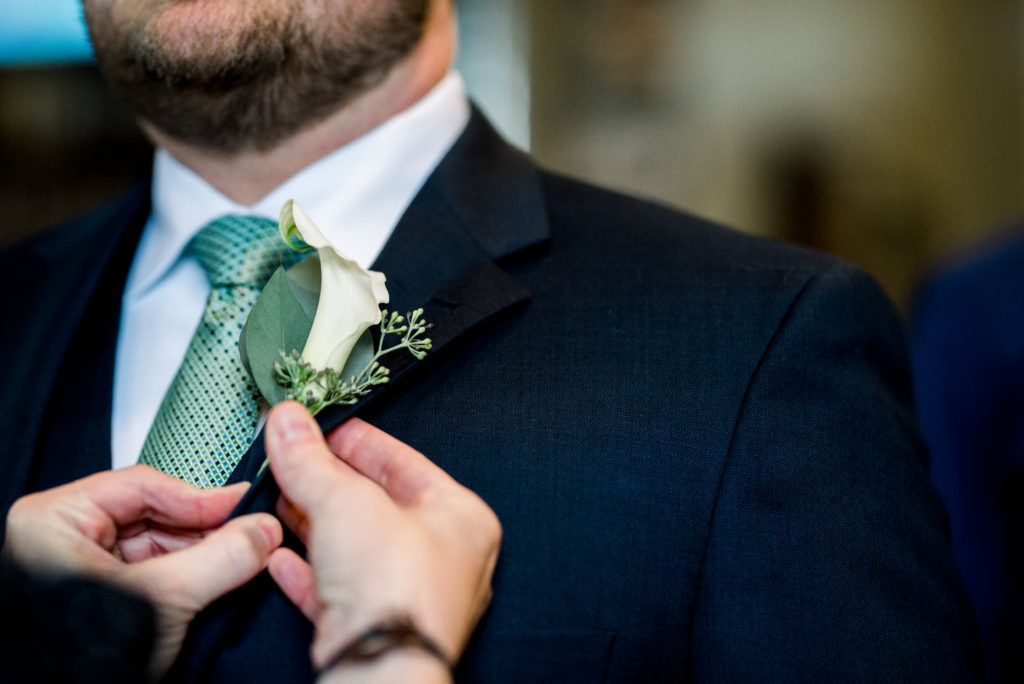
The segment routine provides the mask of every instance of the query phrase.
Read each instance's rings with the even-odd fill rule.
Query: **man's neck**
[[[423,38],[410,55],[396,66],[382,83],[322,121],[302,131],[268,151],[247,151],[231,155],[224,155],[183,143],[166,135],[143,120],[140,124],[156,146],[164,149],[228,198],[244,206],[253,205],[286,180],[307,166],[368,132],[409,107],[427,94],[447,73],[454,47],[454,24],[449,2],[434,2]]]

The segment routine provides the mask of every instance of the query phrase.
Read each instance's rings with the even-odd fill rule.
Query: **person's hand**
[[[308,546],[309,564],[292,551],[282,548],[272,554],[268,568],[278,585],[317,627],[312,653],[315,667],[321,668],[339,648],[382,619],[398,614],[408,616],[420,631],[437,642],[451,663],[457,659],[490,599],[492,575],[500,546],[501,527],[493,511],[478,497],[410,447],[359,419],[351,419],[329,435],[327,443],[309,413],[297,403],[287,402],[272,409],[265,429],[269,464],[283,494],[277,509],[282,519]]]
[[[215,599],[247,582],[264,568],[270,553],[282,543],[281,524],[270,514],[257,514],[223,522],[246,490],[248,485],[202,490],[147,466],[134,466],[126,469],[101,473],[58,487],[23,497],[16,501],[8,513],[3,557],[35,571],[82,575],[112,584],[150,600],[157,609],[157,641],[149,669],[155,677],[164,673],[179,651],[188,626],[195,614]]]

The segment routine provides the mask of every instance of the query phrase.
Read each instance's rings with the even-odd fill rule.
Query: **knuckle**
[[[260,553],[264,546],[261,534],[252,523],[244,527],[241,526],[223,539],[223,552],[227,563],[235,570],[240,573],[246,572],[257,564]]]
[[[477,510],[473,518],[476,521],[481,538],[489,545],[495,547],[499,546],[503,536],[503,527],[497,515],[490,506],[485,503],[479,496],[474,495],[473,499],[473,503]]]
[[[247,567],[251,564],[251,542],[248,535],[240,532],[235,534],[227,535],[222,541],[222,551],[228,565],[237,570],[243,569]]]
[[[27,531],[32,529],[42,518],[45,508],[39,501],[40,494],[33,494],[17,499],[9,510],[6,521],[6,539],[15,540],[22,536],[27,535]]]
[[[498,545],[502,539],[503,533],[503,528],[500,521],[495,513],[488,507],[485,514],[481,516],[481,526],[484,536],[494,545]]]
[[[10,508],[8,514],[8,521],[13,519],[20,520],[23,518],[30,519],[33,515],[34,509],[43,508],[40,499],[45,493],[34,493],[22,497],[16,500]]]
[[[23,497],[16,500],[10,508],[8,512],[7,521],[8,528],[15,524],[20,523],[23,517],[25,517],[25,508],[31,508],[31,502],[27,501],[28,497]]]

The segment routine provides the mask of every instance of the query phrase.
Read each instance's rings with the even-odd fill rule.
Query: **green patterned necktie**
[[[260,410],[258,389],[241,363],[238,346],[239,336],[249,312],[266,282],[277,267],[291,265],[299,254],[289,249],[278,233],[277,224],[269,219],[247,216],[226,216],[215,220],[201,229],[185,248],[185,254],[196,258],[210,281],[211,289],[202,318],[185,354],[184,360],[164,398],[142,449],[140,461],[200,487],[211,487],[223,485],[253,440]]]

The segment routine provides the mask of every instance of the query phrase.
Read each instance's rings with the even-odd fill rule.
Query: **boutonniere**
[[[403,316],[380,308],[390,302],[383,273],[365,270],[331,244],[297,203],[290,199],[281,209],[279,224],[281,236],[291,249],[311,255],[288,269],[278,268],[259,295],[240,335],[240,352],[243,363],[270,406],[285,400],[297,400],[313,414],[332,404],[353,404],[377,385],[388,382],[389,369],[380,362],[384,356],[404,350],[420,360],[432,346],[425,334],[428,326],[419,309]],[[376,326],[380,329],[376,341],[370,329]]]

